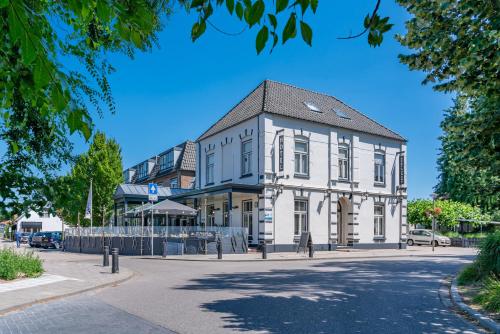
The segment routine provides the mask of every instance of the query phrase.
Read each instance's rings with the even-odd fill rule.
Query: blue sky
[[[336,37],[358,32],[361,28],[364,16],[371,11],[375,1],[343,2],[322,0],[316,15],[307,18],[314,31],[313,47],[309,47],[299,39],[293,40],[284,46],[278,46],[271,55],[265,51],[258,57],[255,52],[255,37],[257,30],[250,30],[237,37],[225,36],[208,27],[206,34],[193,44],[190,39],[190,28],[195,18],[180,10],[167,21],[159,40],[160,48],[147,53],[137,54],[134,60],[118,55],[108,56],[118,71],[111,76],[111,84],[117,107],[115,114],[106,113],[102,119],[96,119],[97,128],[118,141],[122,148],[124,168],[129,166],[187,139],[195,139],[214,122],[264,79],[272,79],[335,96],[355,108],[408,138],[409,198],[428,197],[437,179],[436,162],[439,145],[440,123],[444,109],[451,105],[451,96],[436,92],[429,86],[422,86],[423,72],[411,72],[397,60],[398,54],[408,52],[395,41],[394,34],[404,32],[404,21],[410,16],[393,1],[383,1],[380,10],[381,15],[390,17],[395,25],[379,48],[370,48],[365,38],[343,41]],[[226,31],[240,31],[241,25],[224,13],[211,20]],[[75,152],[82,152],[88,145],[75,137]]]

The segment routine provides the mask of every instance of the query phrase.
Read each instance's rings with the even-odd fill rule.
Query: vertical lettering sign
[[[284,137],[285,136],[281,135],[279,137],[279,172],[283,172],[284,170]]]
[[[405,181],[404,170],[404,157],[405,156],[401,155],[399,157],[399,185],[404,185]]]

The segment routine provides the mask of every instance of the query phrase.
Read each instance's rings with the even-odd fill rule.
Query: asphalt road
[[[12,313],[0,318],[0,333],[170,333],[170,330],[180,333],[227,333],[235,331],[277,333],[479,333],[479,329],[446,308],[440,299],[438,291],[441,279],[458,271],[463,264],[471,260],[471,255],[445,255],[438,257],[362,259],[288,262],[180,262],[122,258],[120,264],[138,272],[133,279],[118,286],[75,297],[40,305],[35,305],[20,312]],[[27,319],[41,323],[33,327]],[[45,316],[48,324],[43,326]]]

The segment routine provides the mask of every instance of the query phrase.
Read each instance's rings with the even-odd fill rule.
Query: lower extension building
[[[407,227],[406,214],[407,199],[406,174],[406,140],[400,135],[333,97],[277,82],[265,80],[196,140],[196,176],[194,189],[168,197],[198,209],[197,225],[203,226],[248,227],[250,245],[266,244],[270,251],[295,251],[302,232],[309,231],[316,249],[334,249],[339,246],[374,248],[397,248],[405,245]]]

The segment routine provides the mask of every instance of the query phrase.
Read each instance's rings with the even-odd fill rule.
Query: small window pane
[[[305,142],[300,141],[296,141],[295,144],[295,150],[301,152],[307,152],[307,143]]]

